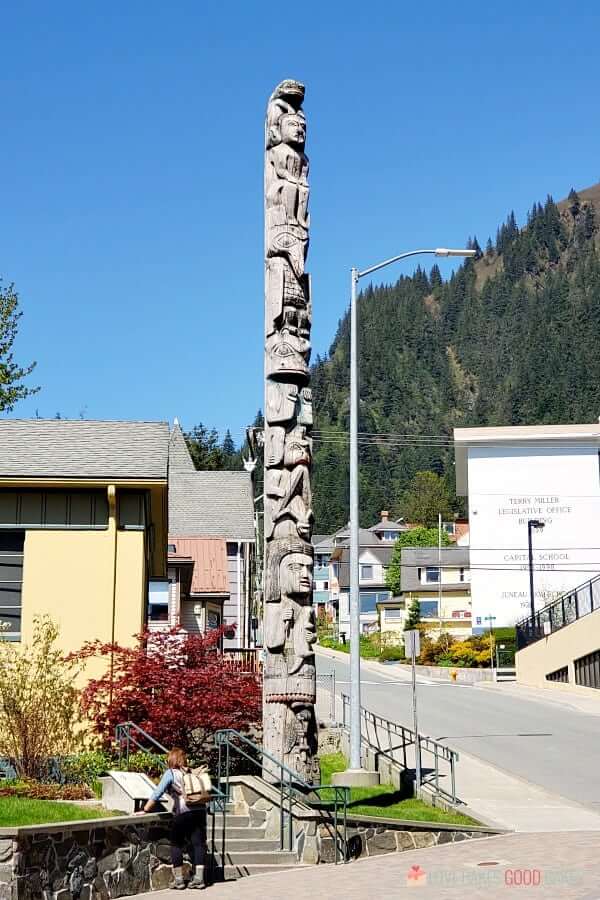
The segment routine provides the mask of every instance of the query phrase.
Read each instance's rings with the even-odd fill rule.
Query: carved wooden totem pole
[[[308,185],[308,160],[305,154],[306,122],[302,107],[305,86],[291,79],[280,83],[269,99],[266,120],[265,157],[265,491],[264,700],[264,749],[308,782],[318,781],[315,664],[316,621],[312,603],[313,553],[311,538],[313,517],[310,477],[312,457],[312,399],[309,382],[311,311],[310,282],[304,268],[309,244]],[[278,781],[279,771],[265,763],[264,776]]]

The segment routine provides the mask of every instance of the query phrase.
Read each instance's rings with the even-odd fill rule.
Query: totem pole
[[[280,83],[269,99],[266,119],[265,148],[265,422],[264,453],[265,477],[264,519],[265,545],[264,640],[264,749],[307,782],[318,781],[315,660],[316,624],[312,602],[313,554],[311,539],[313,518],[310,476],[312,457],[312,399],[309,382],[311,312],[310,281],[304,270],[309,241],[308,188],[308,160],[305,154],[306,122],[302,107],[305,86],[291,79]],[[272,781],[280,779],[279,770],[265,762],[262,773]]]

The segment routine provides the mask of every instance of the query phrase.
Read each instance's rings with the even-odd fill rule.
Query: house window
[[[403,610],[399,608],[386,608],[385,611],[385,620],[397,619],[401,619]]]
[[[233,558],[237,557],[238,553],[238,544],[234,542],[227,542],[226,546],[227,548],[227,555],[229,558]]]
[[[171,554],[176,554],[177,552],[176,545],[174,544],[168,544],[168,553]]]
[[[119,514],[119,528],[127,530],[144,530],[147,520],[146,509],[147,498],[145,492],[140,492],[119,490],[118,496]]]
[[[361,579],[366,580],[373,580],[373,572],[374,568],[373,565],[361,565]]]
[[[438,614],[438,605],[437,600],[419,600],[420,610],[420,614],[422,619],[429,618],[437,618]]]
[[[323,583],[323,587],[322,589],[326,591],[329,590],[329,583],[328,581],[324,581]]]
[[[440,571],[439,567],[425,567],[425,583],[440,583]]]
[[[360,609],[361,613],[376,613],[377,593],[373,592],[360,592]]]
[[[392,531],[384,531],[383,535],[383,539],[386,541],[394,541],[396,538],[396,532]]]
[[[459,578],[460,583],[465,581],[465,570],[462,566],[460,569]]]
[[[11,641],[21,641],[21,614],[22,604],[21,595],[23,572],[24,531],[0,531],[0,622],[4,627],[0,635],[0,639]]]
[[[150,579],[148,589],[148,619],[149,623],[167,623],[169,620],[169,594],[170,582],[166,579]]]

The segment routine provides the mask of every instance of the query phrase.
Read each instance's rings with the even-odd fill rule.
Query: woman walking
[[[187,766],[185,751],[179,748],[173,748],[169,753],[167,759],[168,768],[141,812],[145,813],[150,812],[165,793],[173,798],[173,819],[170,839],[171,843],[171,852],[174,880],[171,885],[172,889],[181,890],[187,888],[183,875],[183,852],[186,842],[190,843],[192,852],[191,856],[195,874],[187,887],[194,889],[205,889],[204,872],[206,853],[206,810],[204,806],[189,808],[186,802],[183,773]]]

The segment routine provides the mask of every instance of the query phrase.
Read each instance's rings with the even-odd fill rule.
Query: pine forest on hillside
[[[600,414],[600,184],[557,204],[549,196],[544,204],[535,203],[522,229],[511,214],[482,252],[476,239],[470,241],[479,257],[464,264],[445,283],[436,265],[428,273],[419,267],[412,277],[402,276],[393,286],[368,287],[359,297],[360,383],[360,473],[361,525],[367,526],[378,520],[381,508],[402,515],[402,496],[418,471],[430,470],[443,477],[456,512],[461,508],[454,495],[452,428],[459,426],[595,422]],[[311,370],[315,419],[313,489],[316,533],[329,533],[348,519],[349,315],[344,315],[326,358],[317,358]],[[224,456],[235,468],[240,458],[228,440]]]

